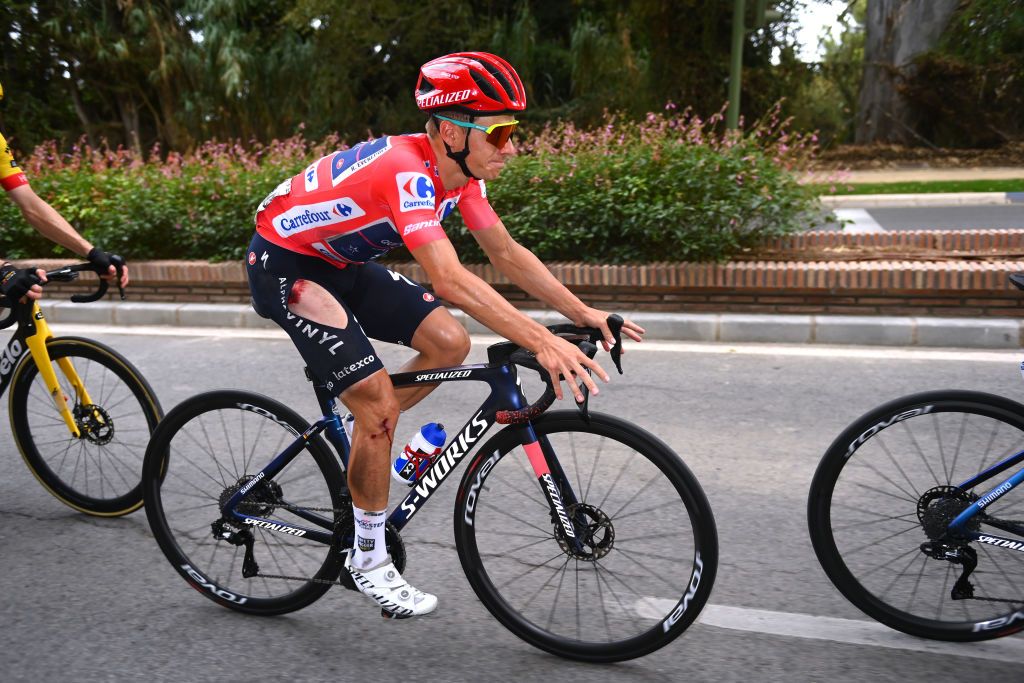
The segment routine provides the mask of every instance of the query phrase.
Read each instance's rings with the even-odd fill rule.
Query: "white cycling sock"
[[[354,551],[352,557],[351,566],[360,569],[367,569],[374,568],[383,563],[387,558],[385,536],[386,510],[378,511],[365,511],[353,504],[355,531]]]

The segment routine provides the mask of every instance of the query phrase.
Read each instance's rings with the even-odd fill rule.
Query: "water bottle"
[[[440,454],[446,440],[446,434],[443,425],[439,423],[427,423],[420,428],[394,461],[391,474],[396,481],[409,486],[414,485],[419,478],[430,466],[436,456]]]

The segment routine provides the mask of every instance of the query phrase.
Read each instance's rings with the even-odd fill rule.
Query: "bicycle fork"
[[[579,542],[573,523],[568,514],[565,499],[569,498],[571,504],[575,503],[575,496],[568,484],[559,464],[555,458],[551,458],[556,468],[557,482],[544,451],[539,441],[535,440],[522,446],[532,466],[552,512],[553,521],[557,522],[560,526],[562,531],[572,544],[578,546]]]
[[[76,438],[82,437],[75,418],[68,404],[68,398],[63,392],[54,369],[47,348],[47,343],[53,336],[38,305],[33,304],[32,315],[34,332],[26,337],[26,343],[39,372],[59,414],[63,419],[71,434]],[[79,404],[87,406],[92,405],[92,400],[70,359],[65,357],[57,359],[57,364],[75,392]]]

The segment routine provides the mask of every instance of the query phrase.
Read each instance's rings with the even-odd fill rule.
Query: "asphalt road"
[[[233,680],[361,681],[411,678],[435,681],[504,680],[681,681],[930,680],[968,670],[978,679],[1011,680],[1024,653],[1024,639],[1018,636],[987,644],[952,645],[914,639],[876,625],[847,603],[830,584],[812,554],[805,523],[806,491],[821,453],[846,424],[881,401],[914,391],[948,387],[975,388],[1024,399],[1016,352],[939,352],[844,348],[649,344],[646,350],[633,346],[625,358],[626,371],[593,400],[593,409],[616,414],[654,431],[683,457],[703,485],[716,515],[721,551],[718,579],[703,619],[666,648],[642,659],[615,665],[587,665],[561,660],[525,645],[496,622],[478,602],[463,575],[455,552],[450,512],[455,486],[448,484],[403,533],[410,555],[409,578],[441,598],[437,615],[414,622],[388,622],[362,597],[337,588],[305,610],[274,618],[249,617],[218,607],[189,588],[168,564],[152,538],[143,512],[121,519],[92,519],[64,507],[39,486],[18,457],[8,424],[0,424],[0,442],[8,447],[0,466],[0,576],[4,577],[0,614],[6,640],[0,652],[0,678],[6,681]],[[316,408],[297,355],[286,339],[116,335],[105,331],[94,336],[120,350],[142,370],[168,409],[186,397],[208,389],[232,387],[262,391],[313,417]],[[483,397],[456,383],[404,417],[398,431],[402,438],[426,420],[465,415]],[[391,368],[406,352],[381,351]],[[474,345],[474,359],[482,359],[484,346]]]

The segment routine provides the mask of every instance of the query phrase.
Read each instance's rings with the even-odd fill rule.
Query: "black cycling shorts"
[[[424,319],[441,304],[420,285],[376,263],[355,264],[339,269],[320,258],[296,253],[278,246],[255,234],[247,254],[247,271],[254,307],[257,312],[272,319],[287,332],[312,373],[336,395],[384,367],[369,339],[409,346],[416,331]],[[316,283],[332,294],[347,313],[349,324],[342,329],[303,319],[290,311],[287,304],[295,281],[301,279]]]

